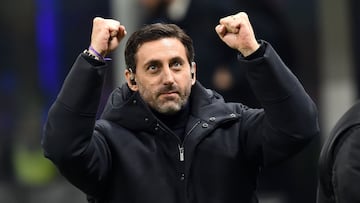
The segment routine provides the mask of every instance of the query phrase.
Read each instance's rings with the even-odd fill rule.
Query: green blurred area
[[[31,150],[24,147],[17,147],[14,153],[14,159],[15,175],[18,182],[25,185],[34,186],[39,186],[50,183],[57,175],[57,171],[51,161],[45,158],[41,150]]]

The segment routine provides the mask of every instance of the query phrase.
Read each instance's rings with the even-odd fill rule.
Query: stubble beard
[[[184,99],[186,100],[180,98],[178,101],[172,100],[159,103],[156,104],[158,105],[153,106],[154,109],[160,113],[167,115],[171,115],[176,113],[179,112],[186,103],[187,99]]]
[[[143,97],[143,98],[148,104],[151,108],[162,114],[167,115],[172,115],[180,111],[186,104],[189,98],[190,92],[190,90],[188,90],[182,94],[180,90],[179,89],[175,87],[169,86],[161,89],[155,92],[149,93],[151,92],[148,91],[140,93]],[[167,97],[161,94],[169,91],[176,91],[177,97],[175,98],[170,99],[166,98]],[[150,97],[148,97],[150,93],[151,93]],[[146,99],[148,98],[152,98],[153,99]]]

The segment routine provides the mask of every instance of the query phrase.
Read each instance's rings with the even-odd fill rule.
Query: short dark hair
[[[158,40],[164,38],[175,38],[179,40],[184,46],[186,50],[187,58],[190,64],[194,61],[194,51],[192,39],[178,26],[174,24],[158,23],[146,25],[139,30],[133,33],[129,38],[126,44],[125,51],[125,62],[128,69],[132,69],[134,73],[136,70],[136,54],[138,50],[141,45],[147,42]]]

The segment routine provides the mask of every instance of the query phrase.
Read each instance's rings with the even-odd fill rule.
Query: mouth
[[[161,92],[160,95],[161,96],[168,98],[171,97],[175,97],[179,95],[180,94],[176,91],[170,91],[166,92]]]
[[[169,91],[171,92],[163,92],[159,94],[161,95],[178,95],[178,92],[174,91]]]

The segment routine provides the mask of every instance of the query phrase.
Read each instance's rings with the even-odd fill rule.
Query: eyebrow
[[[179,61],[184,63],[186,61],[182,58],[180,57],[174,57],[170,59],[170,63],[172,63],[176,61]]]
[[[161,61],[156,59],[153,59],[149,61],[144,64],[144,67],[148,67],[150,65],[161,65],[162,63]],[[186,61],[182,58],[177,56],[172,58],[169,61],[169,63],[172,63],[176,61],[184,62]]]

